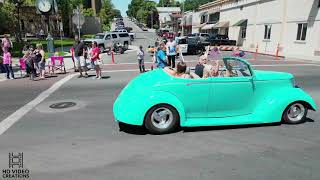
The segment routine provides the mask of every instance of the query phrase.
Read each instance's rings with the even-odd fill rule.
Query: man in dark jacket
[[[82,71],[83,73],[83,70],[85,74],[84,77],[87,78],[88,76],[87,72],[87,68],[86,59],[85,60],[84,56],[87,50],[83,42],[80,41],[78,36],[76,34],[75,38],[75,42],[73,46],[74,52],[74,58],[76,67],[79,71],[80,75],[79,78],[83,77]]]

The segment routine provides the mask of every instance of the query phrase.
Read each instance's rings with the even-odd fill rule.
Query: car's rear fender
[[[174,95],[169,92],[161,91],[153,91],[148,95],[148,99],[147,103],[143,104],[145,105],[145,110],[143,113],[146,115],[149,110],[153,107],[160,104],[167,104],[173,107],[178,111],[180,119],[180,123],[186,120],[185,110],[183,105],[181,101]],[[144,115],[144,119],[145,117]]]
[[[302,90],[303,89],[297,88],[278,88],[271,92],[268,96],[261,99],[261,101],[256,104],[256,107],[254,111],[254,115],[253,118],[257,120],[257,123],[266,123],[277,122],[281,121],[283,113],[287,107],[289,105],[294,102],[302,102],[306,104],[309,109],[313,110],[317,110],[317,106],[312,97]]]
[[[134,97],[128,98],[123,97],[117,99],[114,105],[114,109],[115,119],[120,122],[133,125],[138,125],[140,126],[144,124],[144,120],[147,113],[150,109],[156,105],[161,104],[167,104],[172,106],[179,112],[180,122],[185,121],[185,111],[183,106],[176,96],[168,92],[160,91],[144,91],[146,92],[136,94]]]

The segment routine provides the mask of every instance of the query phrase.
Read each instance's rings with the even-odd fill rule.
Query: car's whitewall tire
[[[307,115],[308,109],[304,103],[299,102],[295,102],[291,104],[286,108],[286,109],[283,114],[283,122],[289,124],[296,124],[303,123],[306,121],[306,117]]]
[[[175,131],[179,125],[179,115],[176,109],[173,107],[169,105],[165,104],[161,104],[153,107],[147,112],[145,120],[145,126],[148,131],[153,134],[165,134],[170,133]]]

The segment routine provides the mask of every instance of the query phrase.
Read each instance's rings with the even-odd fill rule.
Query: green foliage
[[[117,13],[114,8],[113,4],[112,4],[111,0],[103,0],[102,7],[99,13],[99,18],[100,16],[103,31],[109,31],[111,28],[111,23],[114,17],[115,18],[117,14]]]
[[[70,36],[72,35],[71,32],[69,32],[70,27],[70,23],[68,23],[72,20],[70,18],[74,8],[75,10],[77,6],[83,3],[83,0],[57,0],[58,7],[61,12],[62,19],[64,31],[65,34]]]
[[[156,16],[154,15],[157,10],[156,9],[157,3],[153,1],[145,0],[132,0],[128,7],[127,15],[130,17],[134,17],[135,18],[140,22],[144,24],[149,24],[151,27],[151,19],[153,20],[154,24],[157,24],[159,21],[158,16]],[[154,18],[151,18],[151,16],[154,16]]]
[[[159,29],[159,25],[158,24],[154,24],[153,27],[155,29]]]
[[[197,10],[200,5],[207,4],[205,3],[216,1],[214,0],[185,0],[184,5],[184,10],[186,11],[193,10]],[[183,5],[181,3],[181,9]]]
[[[180,2],[175,0],[159,0],[159,2],[157,6],[160,7],[179,7],[180,6]]]
[[[82,10],[82,14],[86,17],[90,17],[94,16],[94,10],[91,8],[83,8]]]
[[[0,11],[0,15],[1,25],[0,30],[2,33],[6,32],[6,33],[10,32],[11,33],[16,33],[18,30],[18,22],[17,9],[15,5],[14,5],[12,1],[5,1],[1,6]]]
[[[22,50],[26,42],[13,42],[12,56],[15,57],[22,57],[23,55]],[[67,46],[72,46],[74,42],[74,40],[72,39],[63,39],[62,41],[57,39],[58,40],[54,40],[54,44],[55,48],[60,47],[62,46],[60,45]],[[33,40],[29,42],[31,46],[32,44],[34,48],[35,46],[36,48],[36,44],[42,44],[45,51],[46,51],[47,47],[47,41],[45,40]]]
[[[82,36],[82,39],[87,39],[96,37],[95,36],[95,34],[86,34]]]

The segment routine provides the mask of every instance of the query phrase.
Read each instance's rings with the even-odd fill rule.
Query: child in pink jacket
[[[11,55],[9,51],[5,52],[3,54],[3,64],[5,68],[7,75],[7,79],[15,79],[14,78],[14,74],[12,68],[12,62]],[[9,76],[11,73],[11,78]]]

